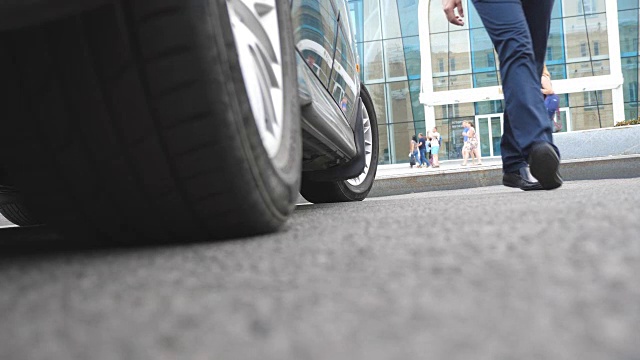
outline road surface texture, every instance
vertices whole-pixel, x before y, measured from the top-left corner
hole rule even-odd
[[[278,234],[224,242],[128,248],[68,242],[43,228],[0,228],[0,359],[298,359],[569,359],[640,359],[640,179],[569,182],[553,192],[526,192],[497,186],[474,189],[433,192],[371,199],[358,203],[299,206],[285,229]]]

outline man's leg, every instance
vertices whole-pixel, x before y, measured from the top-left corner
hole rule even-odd
[[[463,147],[462,151],[463,161],[462,165],[466,165],[468,161],[469,155],[469,151],[465,149],[466,145],[466,143]]]
[[[538,63],[544,62],[544,53],[546,49],[546,40],[539,40],[549,33],[548,19],[543,19],[541,25],[536,22],[538,17],[549,16],[554,0],[496,0],[490,1],[472,0],[498,53],[501,65],[501,75],[505,101],[504,132],[501,145],[504,173],[515,173],[527,165],[526,159],[535,144],[546,144],[545,146],[555,149],[552,144],[552,130],[548,123],[540,87],[541,66],[538,71]],[[529,27],[544,27],[541,32],[536,32],[536,48],[541,47],[545,49],[537,51],[543,55],[537,60]],[[529,14],[532,24],[528,22],[523,3],[527,3],[527,9],[538,6],[545,11]],[[548,167],[550,172],[557,173],[557,167]]]
[[[424,149],[420,149],[420,153],[422,161],[421,164],[424,163],[426,163],[427,166],[430,166],[429,162],[426,156],[426,148],[422,148]]]

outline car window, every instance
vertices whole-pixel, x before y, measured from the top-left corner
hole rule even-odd
[[[337,26],[337,15],[331,0],[293,0],[292,5],[292,20],[294,31],[294,40],[297,48],[304,58],[308,65],[325,87],[328,87],[333,61],[334,48]]]

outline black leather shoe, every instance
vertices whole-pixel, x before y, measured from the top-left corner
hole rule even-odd
[[[564,183],[558,172],[559,168],[560,160],[556,152],[550,144],[542,142],[533,145],[529,153],[529,164],[532,175],[536,178],[545,190],[551,190],[559,187]]]
[[[532,177],[529,171],[529,168],[525,166],[521,168],[517,171],[503,174],[503,185],[510,187],[519,188],[526,191],[535,190],[542,190],[543,188],[541,184]]]

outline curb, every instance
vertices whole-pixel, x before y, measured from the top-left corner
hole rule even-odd
[[[454,170],[443,170],[443,171],[382,178],[375,180],[371,191],[368,197],[376,197],[407,194],[420,192],[463,189],[489,186],[502,185],[502,168],[501,164],[476,169]],[[640,155],[636,154],[583,159],[576,159],[561,161],[560,172],[565,181],[633,178],[640,177]]]

